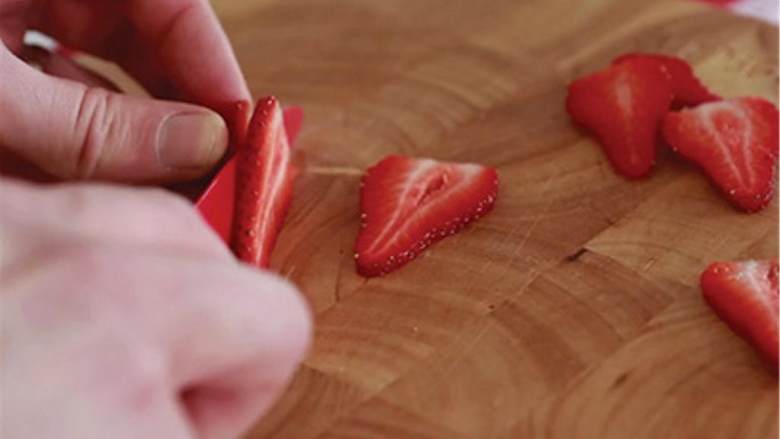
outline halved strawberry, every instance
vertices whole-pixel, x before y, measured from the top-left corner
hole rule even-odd
[[[613,60],[613,64],[630,63],[641,64],[661,70],[667,77],[670,82],[673,96],[672,108],[678,109],[687,106],[694,106],[707,102],[716,101],[721,98],[709,91],[699,80],[695,75],[690,65],[683,59],[667,55],[647,53],[628,53]]]
[[[646,63],[621,63],[610,66],[606,69],[576,80],[569,87],[567,102],[567,110],[574,121],[595,133],[616,171],[626,177],[635,178],[643,176],[649,173],[655,162],[658,128],[672,101],[672,93],[668,78],[657,66]]]
[[[667,114],[663,127],[664,137],[673,150],[702,167],[711,179],[735,206],[748,212],[760,210],[771,200],[774,189],[774,177],[778,156],[778,110],[773,104],[763,99],[747,97],[703,104],[695,108]]]
[[[415,159],[398,155],[390,155],[367,170],[362,181],[361,197],[362,225],[355,247],[358,274],[368,277],[383,275],[400,267],[417,256],[431,244],[460,230],[470,222],[488,213],[494,206],[498,188],[498,177],[495,169],[475,164],[462,164],[438,162],[430,159]]]
[[[259,99],[250,123],[245,144],[237,153],[236,186],[236,199],[232,241],[234,251],[240,260],[259,267],[268,267],[271,253],[274,246],[292,197],[292,189],[295,173],[291,166],[291,147],[285,130],[283,114],[278,102],[274,97]]]
[[[778,366],[778,305],[778,260],[766,261],[718,262],[711,264],[701,275],[701,285],[703,296],[719,317],[727,323],[735,333],[747,340],[777,372]]]

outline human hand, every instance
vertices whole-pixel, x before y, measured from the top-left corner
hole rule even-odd
[[[206,107],[219,110],[236,101],[251,99],[228,41],[207,0],[0,0],[0,121],[0,147],[33,163],[48,173],[65,178],[93,178],[106,180],[170,182],[196,178],[209,170],[223,155],[228,140],[224,120]],[[23,33],[29,29],[39,30],[54,37],[67,46],[116,62],[143,85],[156,98],[181,100],[192,104],[127,96],[108,90],[107,82],[64,57],[23,47]],[[42,67],[43,73],[26,64],[14,54],[31,59]]]
[[[266,410],[287,383],[308,345],[311,326],[308,308],[294,288],[276,276],[240,266],[184,200],[159,190],[118,188],[85,184],[58,186],[46,189],[0,179],[0,313],[0,435],[4,438],[167,438],[235,438]]]

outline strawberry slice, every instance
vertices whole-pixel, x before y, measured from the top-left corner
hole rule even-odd
[[[363,276],[370,277],[386,274],[402,266],[419,255],[428,246],[445,237],[456,233],[472,221],[488,213],[494,206],[498,188],[498,177],[495,169],[475,164],[443,163],[428,159],[415,159],[398,155],[390,155],[367,170],[362,181],[361,197],[362,227],[355,246],[357,271]]]
[[[291,147],[285,128],[283,113],[277,100],[272,96],[259,100],[249,126],[245,145],[237,152],[236,173],[236,199],[232,241],[234,251],[240,260],[262,268],[268,267],[270,256],[291,200],[293,183],[296,175],[291,165]]]
[[[628,53],[615,59],[612,64],[631,63],[644,65],[661,70],[670,82],[673,95],[672,108],[677,109],[688,106],[693,106],[708,102],[720,100],[719,96],[715,95],[704,86],[695,75],[690,65],[683,59],[667,55],[647,53]]]
[[[771,103],[762,99],[748,97],[703,104],[695,108],[667,114],[663,127],[664,137],[673,150],[702,167],[711,179],[737,208],[750,212],[759,210],[770,202],[774,189],[774,177],[778,156],[778,109]]]
[[[713,263],[702,273],[700,282],[704,298],[722,320],[726,322],[734,332],[748,341],[774,369],[776,374],[778,367],[778,260],[766,261],[720,262]]]
[[[235,186],[236,166],[237,158],[234,154],[223,166],[210,182],[206,189],[202,191],[196,202],[196,207],[204,219],[228,246],[232,232],[236,191]],[[249,105],[243,102],[235,104],[235,111],[236,115],[231,126],[231,141],[233,146],[232,151],[243,145],[248,125],[250,115],[248,111]],[[299,107],[292,107],[284,108],[284,121],[289,143],[293,145],[301,128],[303,117],[303,110]]]
[[[644,176],[650,172],[655,162],[658,128],[672,101],[672,94],[668,78],[657,66],[646,63],[631,63],[627,62],[613,65],[603,70],[579,79],[568,85],[567,110],[574,121],[591,131],[597,136],[609,159],[618,173],[630,178],[636,178]]]

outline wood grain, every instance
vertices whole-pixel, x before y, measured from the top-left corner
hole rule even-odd
[[[574,77],[603,65],[620,53],[640,50],[682,55],[715,91],[726,96],[757,95],[778,101],[778,29],[686,1],[597,0],[392,1],[222,0],[214,1],[256,97],[273,92],[285,103],[302,105],[308,114],[299,143],[305,171],[296,187],[296,199],[274,256],[273,267],[303,288],[316,313],[316,339],[312,351],[282,400],[247,436],[252,439],[273,438],[768,438],[778,436],[777,383],[746,344],[731,333],[705,306],[697,288],[698,273],[713,259],[768,258],[778,253],[777,200],[761,214],[745,215],[733,210],[694,168],[665,153],[651,178],[632,183],[615,176],[594,141],[572,127],[564,111],[565,85]],[[358,227],[358,176],[361,170],[391,152],[456,161],[474,161],[497,167],[503,183],[496,210],[469,229],[432,247],[423,257],[385,278],[366,280],[354,274],[352,247]]]

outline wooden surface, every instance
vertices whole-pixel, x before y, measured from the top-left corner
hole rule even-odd
[[[284,103],[302,105],[308,114],[299,143],[306,162],[288,222],[280,238],[272,266],[305,290],[316,313],[316,341],[285,397],[249,434],[249,438],[775,438],[778,433],[778,386],[748,346],[730,332],[704,305],[697,286],[698,273],[713,259],[769,258],[777,253],[777,200],[764,212],[749,216],[733,210],[696,170],[666,155],[651,178],[632,183],[615,176],[595,142],[571,127],[563,106],[566,82],[626,51],[654,51],[685,56],[714,91],[727,96],[754,94],[777,101],[777,29],[687,2],[630,0],[365,1],[361,0],[214,1],[237,52],[255,97],[275,93]],[[436,245],[420,259],[384,278],[365,280],[355,274],[351,251],[358,227],[358,172],[392,151],[444,160],[484,163],[498,168],[502,185],[496,211],[463,232]]]

